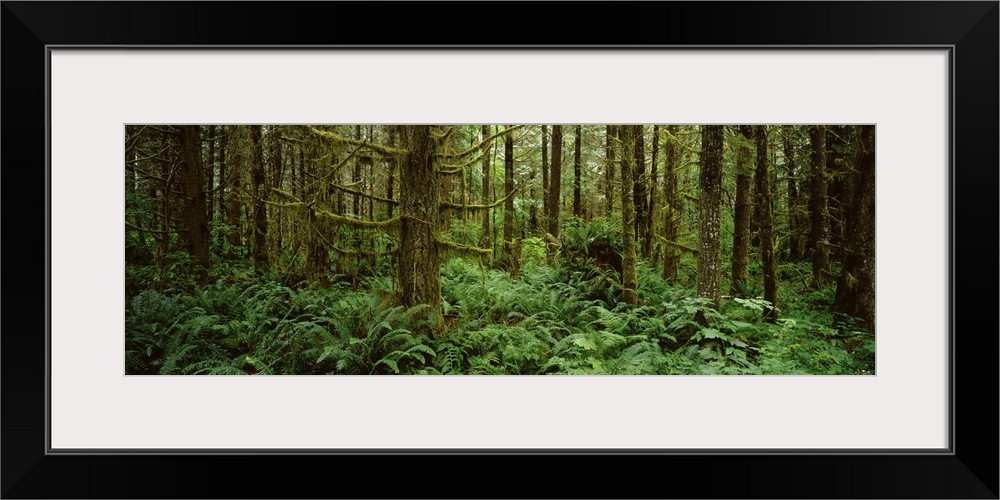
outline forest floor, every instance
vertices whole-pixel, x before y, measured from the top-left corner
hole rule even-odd
[[[392,278],[369,277],[364,287],[342,283],[323,288],[293,288],[279,281],[255,282],[248,277],[220,279],[210,286],[138,291],[126,300],[125,364],[127,374],[626,374],[874,374],[875,336],[862,330],[831,327],[835,286],[810,291],[798,277],[808,272],[807,264],[784,264],[777,323],[761,322],[764,300],[725,297],[718,312],[690,288],[670,284],[643,262],[638,268],[640,305],[618,303],[620,283],[614,271],[591,265],[526,263],[517,279],[511,279],[507,273],[456,258],[442,266],[443,327],[431,323],[423,306],[409,309],[392,305]]]

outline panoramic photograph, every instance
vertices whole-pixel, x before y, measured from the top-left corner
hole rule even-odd
[[[126,375],[875,375],[875,125],[819,124],[545,124],[441,125],[131,124],[124,126],[124,366]]]

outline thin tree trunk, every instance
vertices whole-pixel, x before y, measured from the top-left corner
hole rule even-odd
[[[552,130],[552,147],[549,190],[550,188],[548,223],[548,233],[558,239],[559,233],[560,189],[561,181],[562,139],[562,125],[553,125]]]
[[[615,154],[616,149],[613,140],[613,125],[606,125],[606,137],[605,152],[606,156],[605,171],[605,191],[606,213],[609,218],[613,214],[614,202],[614,190]]]
[[[677,134],[677,126],[671,124],[667,130],[670,137],[665,144],[664,190],[664,236],[665,240],[663,278],[671,282],[676,282],[680,255],[679,251],[675,246],[678,234],[679,217],[683,212],[681,204],[683,199],[678,193],[678,180],[676,171],[677,165],[677,147],[673,142]]]
[[[635,171],[633,175],[634,186],[633,191],[635,210],[635,227],[636,241],[641,243],[641,254],[643,258],[649,258],[649,249],[646,245],[646,231],[648,227],[647,220],[649,216],[647,185],[647,178],[645,167],[644,133],[642,125],[633,125]]]
[[[818,289],[826,284],[830,273],[829,256],[829,219],[827,193],[826,166],[826,126],[818,125],[810,127],[811,157],[811,216],[810,251],[813,273],[812,287]]]
[[[701,171],[699,177],[700,190],[699,213],[699,241],[697,293],[699,297],[709,298],[717,309],[721,298],[719,279],[720,275],[720,214],[723,138],[723,127],[719,125],[707,125],[702,127]]]
[[[505,133],[504,144],[505,164],[504,193],[505,197],[504,208],[504,227],[503,231],[504,237],[503,247],[504,261],[508,271],[512,278],[517,276],[517,267],[516,256],[514,250],[517,246],[514,241],[513,228],[514,219],[513,186],[514,165],[513,136],[509,126],[507,126],[508,131]]]
[[[229,134],[229,145],[227,149],[231,154],[231,161],[227,169],[229,171],[227,175],[230,179],[231,193],[227,206],[230,229],[229,240],[229,257],[234,258],[238,255],[238,251],[242,246],[242,226],[241,219],[242,205],[241,196],[243,167],[243,157],[239,142],[242,130],[240,126],[234,126]]]
[[[266,247],[267,221],[266,210],[264,199],[267,187],[265,173],[263,150],[262,127],[258,125],[254,125],[250,127],[251,134],[250,138],[253,153],[252,172],[253,214],[254,223],[253,230],[253,243],[252,254],[255,272],[261,272],[268,266],[268,255]]]
[[[490,195],[490,156],[489,152],[490,144],[486,139],[490,135],[488,125],[482,125],[482,147],[483,151],[482,170],[482,190],[483,204],[488,205],[492,203],[492,198]],[[492,213],[492,209],[484,212],[483,223],[482,246],[488,248],[492,248],[491,232],[490,227],[490,220]]]
[[[788,240],[789,260],[794,261],[800,260],[802,256],[799,239],[799,228],[800,224],[797,212],[798,208],[798,198],[795,167],[794,140],[794,128],[788,124],[783,127],[783,142],[787,173],[787,198],[789,233]]]
[[[770,180],[768,175],[767,132],[765,126],[758,125],[755,130],[756,146],[755,196],[759,212],[758,226],[760,233],[760,247],[764,286],[764,298],[773,305],[764,309],[763,320],[774,323],[777,319],[777,264],[773,232],[773,213]]]
[[[581,194],[581,146],[582,126],[578,124],[575,128],[574,163],[574,182],[573,209],[574,217],[578,218],[582,218]]]
[[[636,159],[636,140],[633,126],[621,126],[616,127],[622,147],[621,177],[622,187],[622,227],[623,237],[622,274],[623,286],[622,301],[629,304],[638,304],[636,261],[635,219],[636,215],[633,198],[634,190],[633,182]]]
[[[748,276],[750,225],[751,206],[750,201],[751,183],[750,154],[749,141],[753,140],[752,126],[742,124],[739,128],[743,140],[737,141],[736,168],[737,172],[734,217],[734,231],[730,295],[743,297],[742,291],[745,286]]]
[[[644,246],[647,250],[647,255],[651,255],[653,259],[652,265],[656,268],[657,264],[658,253],[653,252],[653,240],[656,233],[654,233],[656,208],[656,190],[658,179],[658,169],[659,125],[654,125],[652,140],[651,171],[650,175],[648,205],[649,215],[647,219],[646,237],[644,241]]]

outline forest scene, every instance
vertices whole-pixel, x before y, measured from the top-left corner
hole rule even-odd
[[[570,125],[135,125],[125,126],[125,277],[124,362],[127,375],[362,375],[381,374],[532,375],[565,374],[628,375],[875,375],[875,127],[871,125]]]

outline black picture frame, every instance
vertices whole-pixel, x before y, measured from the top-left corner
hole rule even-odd
[[[2,252],[14,269],[44,269],[44,276],[13,277],[4,298],[2,349],[2,494],[3,498],[416,497],[484,497],[895,498],[998,498],[997,303],[998,149],[998,49],[999,2],[761,2],[556,3],[544,11],[535,4],[476,4],[269,2],[4,2],[2,9],[2,162],[6,179],[4,221],[9,236]],[[380,46],[496,46],[607,45],[609,39],[622,46],[951,47],[953,107],[951,128],[953,135],[951,234],[953,353],[951,453],[928,454],[693,453],[689,454],[460,453],[264,454],[50,454],[46,453],[48,289],[47,54],[47,46]],[[386,480],[367,483],[368,471]],[[328,475],[313,476],[316,469],[331,471]]]

